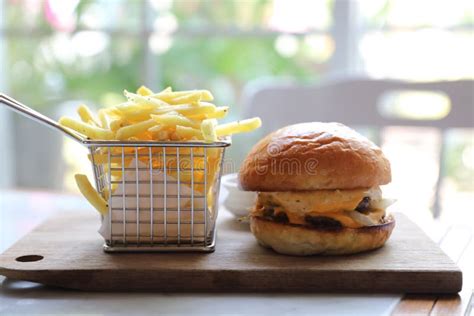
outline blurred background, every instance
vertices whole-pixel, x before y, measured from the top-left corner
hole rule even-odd
[[[123,101],[122,89],[133,90],[144,84],[156,91],[171,85],[174,89],[209,89],[214,93],[217,105],[229,105],[232,109],[228,120],[240,119],[247,111],[243,111],[261,88],[282,85],[317,87],[326,83],[358,78],[401,80],[408,83],[467,80],[474,80],[474,2],[467,0],[426,1],[392,0],[224,0],[0,0],[0,90],[53,118],[73,113],[78,104],[84,103],[95,109]],[[365,126],[353,126],[382,145],[393,166],[393,183],[386,187],[387,194],[399,200],[392,209],[405,212],[418,221],[440,216],[446,222],[474,221],[474,134],[472,128],[452,128],[442,131],[427,124],[423,127],[384,126],[378,138]],[[73,176],[77,171],[92,173],[84,148],[41,126],[0,107],[0,132],[3,141],[0,153],[0,193],[21,189],[68,191],[76,192]],[[452,109],[451,100],[440,92],[411,92],[394,95],[387,113],[407,120],[444,119]],[[241,159],[263,131],[236,137],[228,155],[236,172]],[[306,113],[304,121],[318,121],[326,118]],[[474,99],[462,105],[473,115]],[[298,104],[290,102],[287,106],[298,112]],[[331,107],[331,100],[317,106]],[[437,186],[440,192],[438,204],[435,193]],[[345,120],[342,112],[340,122]]]

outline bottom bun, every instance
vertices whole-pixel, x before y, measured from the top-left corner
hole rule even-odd
[[[315,255],[340,255],[358,253],[378,248],[383,246],[390,236],[395,224],[395,219],[390,215],[385,218],[384,223],[376,226],[370,226],[359,228],[318,229],[297,225],[279,223],[254,216],[250,216],[250,224],[251,230],[260,244],[265,247],[270,248],[281,254],[302,256]]]

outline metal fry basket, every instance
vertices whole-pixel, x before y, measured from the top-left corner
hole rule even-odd
[[[219,189],[225,148],[231,144],[229,139],[211,143],[198,142],[102,141],[89,140],[74,132],[61,126],[56,122],[7,96],[0,93],[0,102],[10,107],[15,111],[50,127],[59,130],[88,148],[90,152],[89,156],[93,169],[97,191],[108,201],[108,213],[101,216],[102,225],[99,231],[105,240],[104,248],[105,252],[176,251],[213,251],[215,247]]]
[[[229,142],[202,143],[198,142],[120,143],[102,143],[89,142],[90,157],[93,167],[97,189],[108,202],[108,214],[102,217],[102,226],[100,231],[106,241],[104,247],[105,251],[213,251],[215,244],[217,206],[224,151]]]

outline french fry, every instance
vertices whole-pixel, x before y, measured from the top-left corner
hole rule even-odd
[[[172,88],[170,87],[168,87],[166,88],[157,94],[163,94],[170,93],[172,92]]]
[[[220,119],[226,117],[228,113],[230,107],[224,106],[220,107],[217,107],[214,112],[210,112],[205,114],[201,114],[193,116],[190,116],[190,118],[197,120],[202,120],[211,118]]]
[[[115,107],[110,107],[108,108],[101,109],[112,119],[116,119],[121,118],[123,114]]]
[[[135,147],[112,147],[111,149],[103,148],[101,150],[101,154],[108,154],[108,150],[110,150],[112,156],[113,155],[121,155],[123,151],[124,154],[130,154],[135,152]]]
[[[148,88],[147,87],[142,85],[141,87],[137,89],[137,94],[141,95],[142,96],[147,96],[153,94],[153,91]]]
[[[178,125],[177,124],[175,132],[178,137],[178,138],[187,140],[194,139],[199,140],[203,139],[203,135],[201,130],[195,128]]]
[[[187,91],[181,91],[160,93],[152,95],[152,97],[159,99],[165,102],[167,102],[171,101],[176,98],[191,94],[199,93],[200,95],[200,100],[205,101],[212,101],[214,98],[212,94],[207,90],[189,90]]]
[[[180,96],[179,96],[167,102],[167,103],[175,105],[184,104],[197,104],[201,100],[202,96],[203,95],[199,92],[193,92],[186,95]]]
[[[221,152],[221,149],[219,148],[207,148],[206,150],[206,154],[207,156],[210,160],[215,159],[213,160],[217,159]]]
[[[260,127],[261,126],[261,122],[260,118],[256,117],[254,118],[248,119],[229,123],[220,125],[218,125],[215,129],[217,136],[222,136],[231,135],[237,133],[239,133],[248,132]]]
[[[137,104],[152,106],[157,107],[157,108],[165,106],[169,106],[169,104],[159,99],[154,98],[151,96],[143,96],[129,92],[126,90],[124,90],[124,94],[130,102],[139,103]]]
[[[180,149],[180,153],[183,155],[190,155],[192,151],[195,159],[197,158],[195,157],[203,156],[206,149],[202,147],[195,147],[193,148],[182,148]]]
[[[104,129],[109,129],[109,123],[107,115],[105,110],[103,109],[102,109],[98,111],[98,116],[100,123],[100,127],[102,127]]]
[[[148,129],[149,132],[154,133],[160,132],[160,131],[164,130],[164,127],[162,125],[158,124],[159,125],[156,125]]]
[[[151,134],[153,139],[157,141],[168,141],[171,139],[171,135],[174,131],[173,130],[161,125],[156,125],[148,130]]]
[[[104,172],[107,173],[111,172],[110,173],[113,178],[122,178],[123,173],[120,167],[112,166],[112,170],[109,170],[108,165],[109,164],[106,164],[102,167],[104,167]]]
[[[146,131],[150,128],[158,124],[155,119],[151,119],[149,120],[123,127],[117,130],[115,137],[118,140],[126,140],[137,135]]]
[[[110,201],[109,200],[111,196],[111,195],[109,191],[109,187],[104,187],[102,193],[102,195],[106,201]],[[118,184],[116,183],[111,183],[110,185],[112,193],[113,194],[117,188],[118,186]],[[121,179],[117,179],[115,180],[119,180]]]
[[[159,131],[156,135],[156,139],[160,141],[165,141],[170,140],[170,132],[166,130],[161,130],[163,131]]]
[[[88,159],[96,164],[108,164],[109,161],[108,154],[94,154],[93,156],[90,154],[88,154]],[[115,154],[113,157],[111,152],[110,162],[112,163],[116,163],[121,164],[122,162],[122,157],[117,157]]]
[[[202,121],[201,125],[201,129],[204,139],[208,142],[212,142],[217,141],[217,136],[215,128],[217,124],[217,120],[215,119],[207,119]]]
[[[109,127],[112,132],[115,132],[121,128],[125,127],[125,126],[129,125],[126,121],[125,119],[120,118],[115,120],[114,119],[111,123],[110,121]]]
[[[170,131],[169,132],[169,137],[171,141],[179,141],[181,140],[175,132],[174,130]]]
[[[194,172],[204,172],[197,169],[204,169],[204,159],[201,157],[193,157],[193,159],[189,156],[180,156],[180,166],[182,170],[186,170],[195,169]],[[177,165],[177,157],[168,157],[164,160],[162,156],[156,156],[152,158],[153,168],[158,169],[162,169],[163,171],[165,164],[167,169],[175,169]],[[144,163],[148,164],[148,160]]]
[[[86,105],[82,104],[77,108],[77,112],[81,119],[84,123],[92,124],[96,126],[100,126],[99,122],[97,122],[89,108]]]
[[[171,112],[176,112],[187,117],[189,117],[195,115],[210,113],[214,112],[216,110],[216,106],[211,104],[207,104],[205,105],[200,106],[186,105],[180,105],[164,107],[157,109],[154,110],[151,114],[159,115],[161,114],[165,114]]]
[[[213,118],[218,119],[225,118],[227,115],[229,111],[229,107],[225,106],[221,107],[217,107],[215,111],[206,115],[207,118]]]
[[[104,200],[108,201],[110,197],[111,196],[108,188],[104,188],[101,193],[101,195],[104,199]]]
[[[106,215],[108,211],[108,207],[107,203],[104,199],[93,187],[86,176],[82,174],[76,174],[75,177],[76,183],[80,191],[83,195],[96,210],[102,215]]]
[[[120,105],[117,105],[116,108],[120,113],[120,116],[128,116],[129,113],[138,112],[146,112],[151,113],[158,106],[151,104],[146,103],[148,104],[141,103],[139,104],[131,102],[127,102]]]
[[[136,123],[147,120],[151,118],[150,115],[155,110],[137,110],[129,112],[123,113],[122,113],[120,118],[126,120],[127,122]]]
[[[119,140],[118,144],[110,147],[101,147],[88,157],[99,168],[99,172],[104,174],[105,185],[98,193],[84,175],[76,175],[76,181],[79,189],[90,203],[103,215],[108,211],[107,202],[128,174],[123,170],[129,170],[133,162],[143,164],[155,170],[160,170],[185,185],[193,185],[192,189],[205,195],[208,199],[208,205],[213,205],[213,186],[219,173],[222,149],[199,146],[194,147],[155,147],[120,144],[120,141],[198,141],[213,142],[218,141],[220,137],[253,130],[261,125],[261,121],[257,118],[219,125],[216,120],[226,117],[230,108],[226,106],[217,107],[210,102],[215,98],[206,90],[173,91],[169,86],[157,94],[150,89],[142,85],[135,93],[124,91],[127,101],[117,105],[99,110],[96,118],[86,105],[81,105],[77,110],[81,121],[68,118],[60,118],[60,124],[94,140]]]
[[[73,119],[68,117],[63,117],[59,120],[59,124],[63,126],[71,129],[81,134],[86,136],[91,139],[96,139],[109,140],[113,139],[114,136],[112,131],[108,130],[98,127],[82,122]]]
[[[159,115],[151,115],[151,118],[157,122],[159,124],[164,127],[171,126],[175,127],[177,125],[185,126],[187,127],[198,128],[200,127],[200,123],[196,121],[194,121],[186,117],[181,115],[171,114],[167,113],[169,114]]]

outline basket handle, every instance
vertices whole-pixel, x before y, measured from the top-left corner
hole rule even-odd
[[[82,144],[87,140],[77,133],[62,126],[55,121],[48,117],[36,111],[16,100],[0,92],[0,102],[8,107],[14,111],[24,116],[40,123],[48,127],[53,129],[58,130],[74,140]]]

